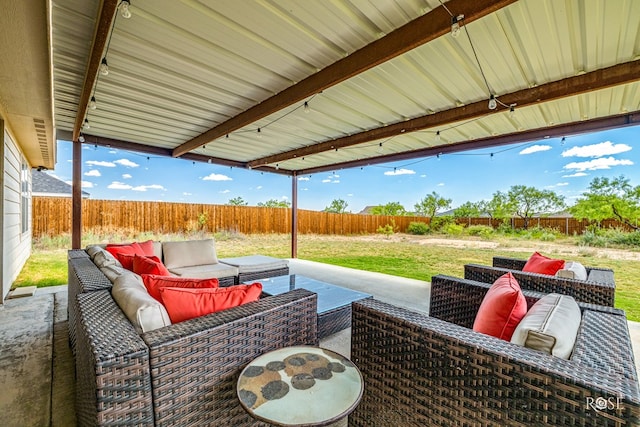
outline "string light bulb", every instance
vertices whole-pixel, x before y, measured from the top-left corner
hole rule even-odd
[[[127,19],[131,18],[132,14],[130,10],[130,0],[122,0],[120,4],[120,8],[121,16],[126,19]]]
[[[82,135],[80,135],[78,139],[79,142],[84,143],[85,141],[85,137]]]
[[[306,102],[305,100],[303,109],[306,114],[310,113],[310,107],[307,101]]]
[[[95,110],[97,108],[97,104],[95,96],[92,96],[89,104],[89,108],[92,110]]]
[[[510,105],[509,114],[512,119],[515,115],[515,105],[511,104],[513,105]]]
[[[488,104],[488,108],[491,110],[495,110],[497,107],[497,102],[495,97],[492,93],[491,95]]]
[[[106,57],[103,57],[101,62],[100,69],[100,75],[101,73],[104,77],[105,76],[109,74],[109,68]]]
[[[90,129],[90,124],[87,118],[85,118],[83,127],[85,128],[83,129]]]
[[[436,134],[435,138],[436,142],[440,142],[441,140],[441,138],[440,131],[437,131]]]
[[[261,128],[258,128],[257,131],[257,136],[258,138],[262,138],[262,135]]]
[[[453,38],[457,38],[460,34],[460,22],[464,19],[464,15],[460,14],[462,15],[452,16],[451,34]]]

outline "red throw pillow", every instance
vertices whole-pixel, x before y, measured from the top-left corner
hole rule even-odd
[[[524,272],[529,272],[550,275],[555,275],[559,269],[564,268],[565,261],[560,259],[555,259],[549,258],[535,251],[528,260],[522,270]]]
[[[262,292],[262,287],[261,283],[255,283],[248,285],[240,285],[211,289],[196,289],[174,288],[166,287],[161,289],[162,298],[172,323],[175,323],[238,306],[250,302],[258,300]]]
[[[145,256],[155,256],[153,241],[149,240],[141,243],[139,241],[137,244],[140,248]]]
[[[141,276],[144,284],[151,296],[162,303],[161,289],[166,287],[179,288],[216,288],[219,286],[219,282],[217,278],[196,279],[173,276],[165,276],[150,274],[142,274]]]
[[[133,255],[137,254],[140,255],[145,255],[142,249],[136,242],[129,244],[108,244],[105,249],[113,255],[122,265],[124,269],[132,270],[133,266]]]
[[[507,273],[497,279],[488,291],[481,304],[474,322],[473,330],[479,332],[509,341],[513,334],[515,329],[528,310],[526,300],[517,281],[511,273]]]
[[[171,274],[160,260],[155,256],[142,256],[135,254],[133,257],[133,272],[140,275],[145,274],[149,274],[163,276],[171,276]]]

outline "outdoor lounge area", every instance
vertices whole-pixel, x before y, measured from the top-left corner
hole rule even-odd
[[[361,370],[365,383],[365,395],[356,410],[349,418],[349,425],[373,426],[450,424],[474,420],[481,425],[520,425],[559,424],[592,412],[578,404],[601,389],[604,398],[614,397],[622,409],[584,419],[585,425],[630,425],[621,420],[638,420],[638,383],[628,365],[635,359],[637,373],[640,350],[640,325],[626,322],[618,310],[586,304],[582,310],[596,310],[590,317],[593,324],[581,331],[583,344],[577,344],[572,362],[555,358],[552,364],[543,361],[539,353],[523,349],[509,357],[511,344],[485,335],[468,332],[479,304],[488,287],[466,279],[437,276],[431,283],[289,258],[290,273],[332,283],[359,292],[370,292],[374,298],[353,303],[353,327],[319,340],[319,345],[351,358]],[[53,318],[43,321],[49,324],[50,340],[39,359],[43,366],[21,370],[19,375],[2,372],[3,378],[16,384],[15,396],[19,396],[3,415],[9,425],[93,425],[88,420],[76,419],[76,391],[81,385],[75,381],[73,355],[69,345],[66,318],[67,290],[65,286],[57,289],[38,291],[34,297],[12,300],[2,316],[10,313],[10,305],[33,304]],[[238,412],[228,420],[236,425],[249,425],[232,393]],[[25,389],[33,390],[30,376],[46,380],[37,386],[38,393],[29,394]],[[528,305],[532,305],[542,294],[525,290]],[[27,312],[15,319],[16,324],[24,323]],[[593,381],[596,372],[609,373],[611,380],[600,375]],[[514,412],[498,409],[514,405]],[[601,334],[596,342],[588,337],[594,334]],[[335,425],[347,425],[345,420]]]

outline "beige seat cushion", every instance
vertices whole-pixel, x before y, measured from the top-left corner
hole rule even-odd
[[[170,270],[177,268],[214,264],[218,263],[215,247],[214,239],[205,239],[203,240],[179,241],[162,243],[162,253],[165,266]]]
[[[581,311],[573,297],[553,293],[545,296],[535,303],[520,322],[514,332],[510,342],[566,359],[569,359],[573,349],[581,320]]]
[[[111,283],[114,283],[117,278],[121,275],[129,271],[120,266],[114,265],[104,265],[106,266],[100,267],[100,271],[108,278]]]
[[[215,264],[201,265],[178,268],[170,268],[169,271],[178,276],[190,278],[220,278],[236,276],[238,275],[238,268],[222,263]]]
[[[228,264],[232,266],[238,267],[239,273],[252,273],[282,269],[288,267],[288,262],[286,259],[282,259],[261,255],[253,255],[249,256],[240,257],[219,259],[220,263]]]
[[[87,252],[91,258],[98,268],[109,266],[113,266],[122,267],[121,263],[110,253],[100,246],[96,245],[91,246],[87,247]]]
[[[148,293],[140,277],[132,272],[128,272],[116,278],[111,291],[113,298],[139,333],[146,332],[166,326],[170,325],[171,322],[165,307]]]
[[[563,269],[559,270],[555,275],[559,277],[581,280],[587,280],[587,272],[585,267],[581,263],[572,261],[567,261]]]

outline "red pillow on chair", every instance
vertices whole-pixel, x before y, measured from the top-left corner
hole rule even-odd
[[[555,275],[557,271],[563,268],[565,264],[565,261],[560,259],[553,259],[540,254],[539,252],[535,252],[528,260],[522,270],[524,272],[529,272],[550,275]]]
[[[171,274],[160,260],[155,256],[142,256],[135,254],[133,258],[133,272],[140,275],[146,274],[150,274],[162,276],[171,276]]]
[[[133,255],[137,254],[145,256],[143,249],[138,245],[140,244],[134,242],[130,244],[108,244],[105,249],[113,255],[122,265],[125,269],[132,270],[133,260]]]
[[[162,298],[172,323],[175,323],[223,310],[235,307],[246,303],[258,300],[262,292],[262,287],[261,283],[255,283],[248,285],[238,285],[234,286],[210,289],[198,289],[176,288],[166,287],[161,289]]]
[[[151,296],[163,304],[161,289],[166,287],[179,288],[216,288],[220,285],[218,279],[214,278],[198,279],[173,276],[165,276],[149,274],[142,274],[141,276],[144,284]]]
[[[518,325],[527,312],[527,303],[525,298],[517,281],[511,273],[507,273],[497,279],[488,291],[481,304],[474,322],[473,330],[479,332],[509,341]]]

